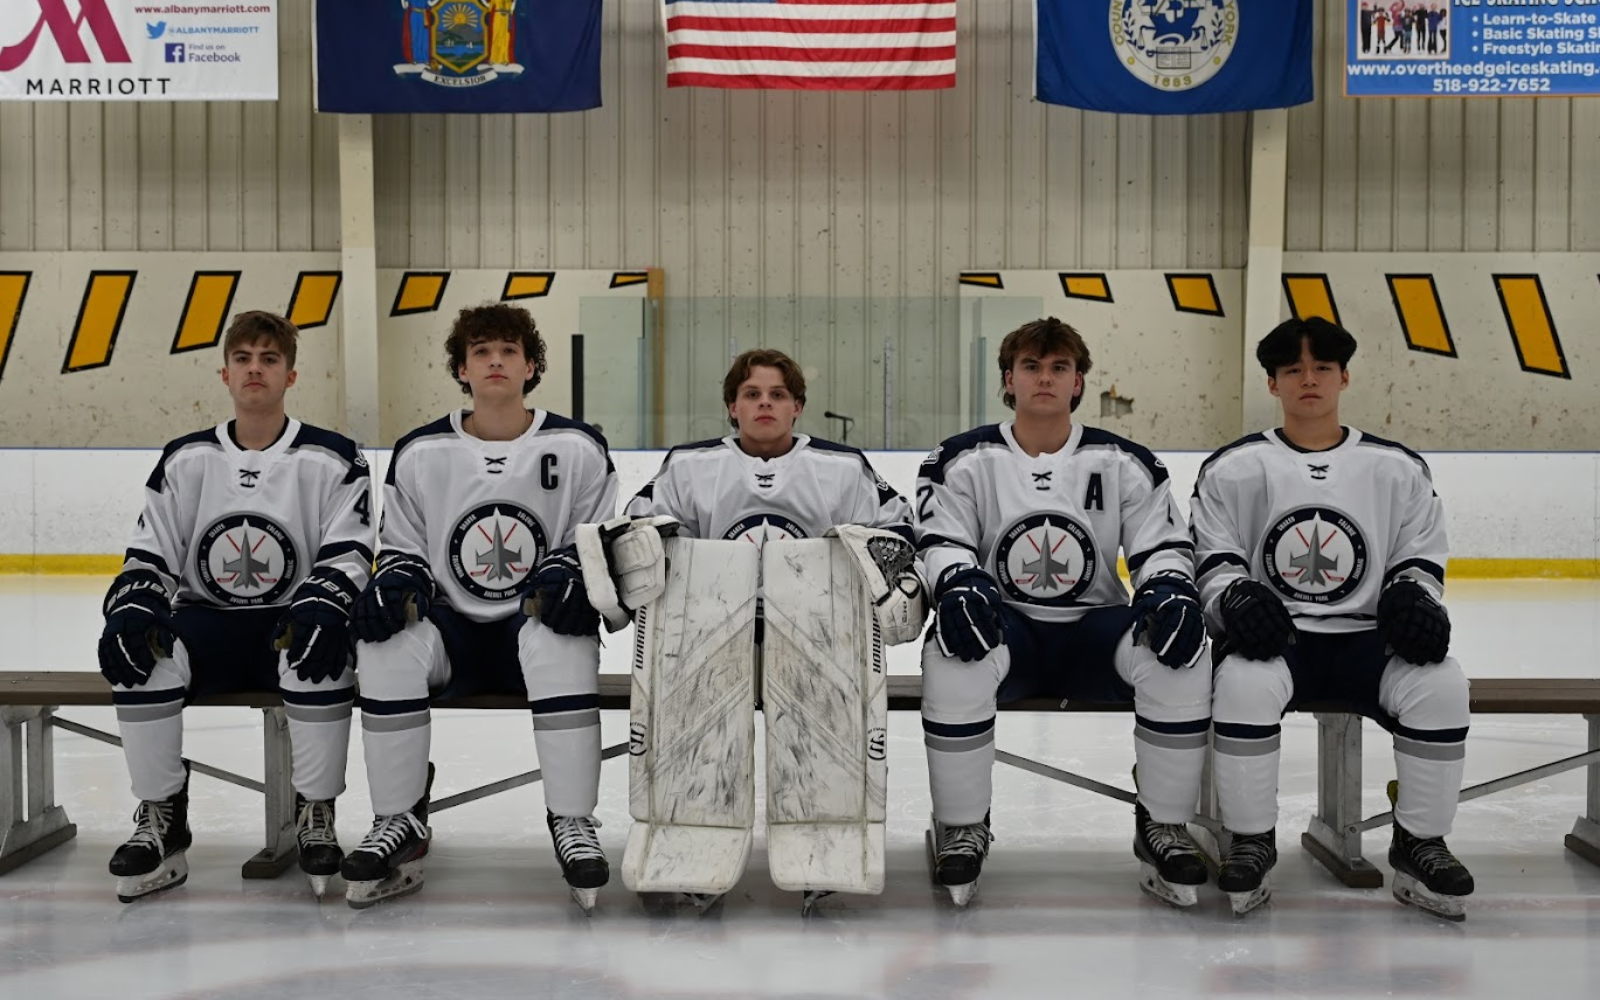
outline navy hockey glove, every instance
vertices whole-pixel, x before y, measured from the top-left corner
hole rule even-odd
[[[140,686],[148,681],[158,659],[171,656],[176,639],[172,626],[170,599],[158,576],[150,570],[134,570],[119,575],[113,582],[104,602],[105,625],[98,646],[98,658],[101,672],[112,684],[128,687]]]
[[[1447,611],[1421,584],[1409,579],[1398,579],[1385,589],[1379,599],[1377,610],[1377,625],[1386,642],[1396,655],[1414,664],[1425,665],[1441,662],[1448,654],[1451,626]]]
[[[1132,605],[1134,613],[1133,640],[1136,645],[1147,633],[1151,649],[1162,664],[1175,669],[1192,666],[1200,656],[1205,638],[1203,612],[1197,588],[1188,577],[1175,573],[1162,573],[1145,582],[1134,595]]]
[[[556,634],[574,636],[593,636],[599,633],[600,615],[590,603],[575,548],[570,547],[549,553],[538,565],[523,600],[524,615],[538,618]]]
[[[1000,614],[1002,598],[995,581],[979,567],[967,566],[948,569],[941,576],[935,589],[936,607],[935,636],[943,655],[970,662],[980,660],[1003,643]]]
[[[1232,649],[1247,659],[1268,660],[1281,656],[1293,640],[1295,630],[1292,619],[1279,597],[1267,585],[1251,579],[1239,579],[1223,592],[1220,604],[1220,611],[1227,640]]]
[[[309,576],[296,591],[286,613],[274,629],[271,640],[274,649],[287,652],[287,666],[293,669],[303,682],[316,683],[332,680],[343,673],[350,660],[350,620],[352,607],[357,597],[357,589],[349,578],[337,570],[323,569]]]
[[[434,582],[426,565],[417,556],[396,554],[379,558],[377,572],[367,587],[355,601],[351,616],[351,628],[358,640],[371,643],[382,642],[403,630],[408,622],[424,620],[430,609],[434,591]]]

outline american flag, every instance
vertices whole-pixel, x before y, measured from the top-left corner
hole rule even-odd
[[[955,82],[956,2],[917,2],[899,0],[665,0],[663,10],[667,38],[667,86],[821,90],[907,90],[951,88]]]

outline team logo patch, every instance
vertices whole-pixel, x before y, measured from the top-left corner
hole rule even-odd
[[[1090,533],[1083,525],[1061,514],[1034,514],[1020,520],[1001,536],[996,554],[1000,585],[1009,596],[1018,601],[1044,605],[1070,605],[1084,593],[1093,581],[1098,561]]]
[[[1267,533],[1263,550],[1264,569],[1269,581],[1276,590],[1291,600],[1322,604],[1338,602],[1349,595],[1359,586],[1367,571],[1368,559],[1367,546],[1358,526],[1346,515],[1329,507],[1303,507],[1290,512],[1278,520]]]
[[[482,600],[499,601],[514,598],[522,592],[526,581],[547,550],[547,535],[534,514],[517,504],[506,502],[495,502],[480,505],[458,519],[450,541],[450,568],[457,582],[469,593]]]
[[[745,516],[733,524],[721,537],[725,540],[736,540],[742,538],[758,545],[768,540],[792,540],[809,538],[808,533],[790,518],[778,514],[764,513]]]
[[[294,544],[283,528],[268,518],[251,514],[235,514],[220,518],[207,528],[200,537],[196,559],[198,573],[204,587],[220,603],[231,606],[262,606],[281,603],[297,577],[298,559]]]
[[[1109,26],[1112,44],[1124,69],[1148,85],[1166,91],[1184,91],[1204,84],[1220,70],[1232,52],[1238,30],[1239,14],[1237,0],[1111,0]]]

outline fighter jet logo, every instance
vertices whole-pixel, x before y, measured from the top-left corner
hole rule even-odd
[[[1060,606],[1074,604],[1092,583],[1099,560],[1088,529],[1062,513],[1029,515],[1014,524],[1001,537],[996,549],[995,559],[998,579],[1004,591],[1014,600],[1030,603]]]
[[[1352,518],[1334,509],[1323,507],[1305,507],[1290,512],[1275,520],[1264,541],[1262,558],[1269,582],[1289,600],[1320,604],[1334,603],[1353,593],[1364,577],[1367,569],[1367,549],[1362,532]]]
[[[219,519],[202,532],[196,554],[198,574],[204,587],[218,603],[228,606],[263,606],[282,603],[296,578],[298,561],[293,541],[282,528],[270,519],[257,515],[235,514]]]
[[[498,501],[477,506],[459,518],[452,533],[449,550],[452,575],[461,588],[482,601],[509,600],[519,595],[532,571],[547,551],[547,535],[535,514],[517,504]]]

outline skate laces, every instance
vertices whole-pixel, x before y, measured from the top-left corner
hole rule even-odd
[[[1270,839],[1264,836],[1235,835],[1223,863],[1229,865],[1240,865],[1264,869],[1268,867],[1272,861],[1273,845]]]
[[[408,833],[414,833],[419,839],[427,840],[429,835],[427,827],[410,812],[388,816],[379,816],[375,818],[373,826],[356,850],[387,856],[392,853],[406,840]]]
[[[1152,851],[1163,858],[1186,855],[1200,856],[1200,852],[1183,824],[1164,824],[1148,821],[1144,833],[1145,842]]]
[[[128,847],[149,847],[164,857],[165,853],[164,839],[173,824],[173,807],[169,801],[154,801],[146,800],[139,803],[133,815],[135,830],[133,834],[123,846]]]
[[[297,832],[301,847],[323,845],[338,846],[335,834],[333,810],[328,802],[317,800],[304,802],[297,818]]]
[[[1414,861],[1426,871],[1435,872],[1461,867],[1460,862],[1447,847],[1443,838],[1420,838],[1412,837],[1409,853]]]
[[[993,839],[990,829],[984,824],[972,824],[960,826],[946,827],[940,847],[940,856],[965,855],[980,857],[986,854],[989,843]]]
[[[578,817],[552,816],[551,827],[557,850],[563,859],[569,863],[581,860],[604,859],[595,830],[602,824],[592,817]]]

